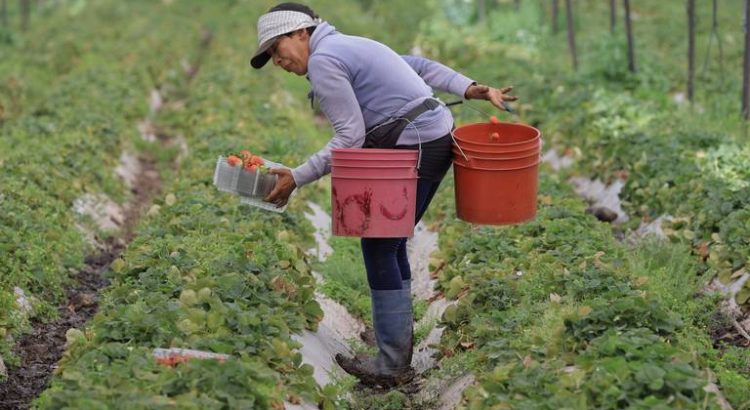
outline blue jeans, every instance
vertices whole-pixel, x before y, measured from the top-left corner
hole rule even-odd
[[[402,289],[402,280],[411,280],[411,274],[406,247],[407,238],[361,238],[361,245],[370,288],[378,290],[391,290]],[[434,196],[442,180],[428,180],[420,178],[417,184],[415,225],[422,217]]]

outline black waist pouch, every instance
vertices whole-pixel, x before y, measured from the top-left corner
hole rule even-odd
[[[395,147],[401,134],[407,125],[423,113],[434,109],[440,106],[439,102],[432,98],[427,98],[420,104],[399,118],[393,118],[372,127],[366,131],[363,148],[377,148],[390,149]]]

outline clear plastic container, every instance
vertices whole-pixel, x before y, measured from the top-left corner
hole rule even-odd
[[[267,202],[263,200],[273,189],[276,183],[277,176],[264,171],[248,171],[238,166],[232,166],[227,163],[226,157],[220,155],[217,161],[214,176],[214,184],[219,191],[235,194],[239,195],[241,203],[280,213],[286,210],[288,203],[282,207],[278,207],[274,204]],[[264,159],[265,166],[269,168],[288,168],[286,166]],[[292,195],[297,191],[295,190]]]

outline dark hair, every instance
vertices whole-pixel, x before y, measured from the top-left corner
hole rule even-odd
[[[284,2],[286,3],[281,3],[271,8],[268,12],[281,11],[294,11],[304,13],[315,19],[320,17],[309,7],[305,5],[297,3],[291,2]],[[316,27],[307,27],[307,32],[311,35],[314,31]]]

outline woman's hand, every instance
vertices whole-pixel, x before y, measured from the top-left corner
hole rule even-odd
[[[477,84],[473,84],[468,87],[464,96],[467,99],[481,99],[490,101],[495,106],[499,109],[506,111],[508,110],[502,105],[503,101],[516,101],[519,97],[507,95],[514,87],[509,86],[499,89],[485,85]]]
[[[296,186],[291,170],[284,168],[273,168],[268,172],[275,175],[278,177],[274,188],[264,200],[267,202],[273,203],[279,208],[284,206],[288,201],[289,197]]]

